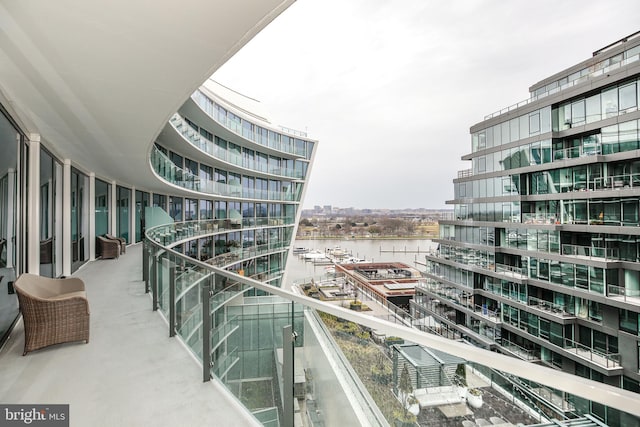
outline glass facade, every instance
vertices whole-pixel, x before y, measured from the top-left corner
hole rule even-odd
[[[117,211],[116,216],[116,232],[118,237],[124,238],[126,242],[130,242],[130,238],[131,220],[130,216],[131,206],[131,189],[121,186],[117,186],[116,190],[117,194],[116,207]]]
[[[425,272],[428,282],[417,288],[412,310],[415,316],[432,319],[442,335],[464,339],[477,345],[619,387],[640,380],[638,366],[640,299],[639,219],[640,215],[640,178],[638,102],[640,98],[638,74],[622,72],[597,84],[583,84],[601,75],[598,70],[624,67],[623,58],[631,52],[629,64],[638,60],[638,45],[608,59],[594,58],[592,66],[533,91],[532,99],[485,118],[471,131],[471,153],[463,158],[472,166],[454,178],[454,220],[441,222],[438,250],[427,256]],[[603,421],[618,420],[620,413],[601,404],[576,399],[574,403]],[[550,98],[548,91],[561,94]],[[570,85],[572,92],[561,92]]]
[[[62,221],[54,221],[62,207],[62,164],[50,155],[45,149],[41,148],[40,153],[40,210],[39,214],[40,228],[40,274],[49,277],[59,277],[62,273]]]
[[[71,217],[71,232],[72,250],[71,254],[72,262],[72,271],[76,270],[89,259],[89,203],[88,199],[89,195],[89,177],[74,168],[72,168],[71,175],[71,207],[70,211]]]
[[[11,289],[8,283],[16,280],[20,258],[17,245],[17,235],[21,222],[19,212],[20,207],[19,194],[21,181],[19,171],[23,146],[22,138],[17,129],[0,110],[0,165],[0,289],[4,290],[0,294],[0,340],[4,341],[18,315],[18,302],[15,294]]]

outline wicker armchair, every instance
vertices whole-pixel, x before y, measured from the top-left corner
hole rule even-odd
[[[19,276],[14,284],[24,321],[25,339],[24,355],[31,351],[39,349],[56,344],[83,340],[89,343],[89,307],[86,295],[84,283],[81,279],[75,278],[53,279],[25,273]]]
[[[119,253],[124,254],[126,251],[126,240],[123,238],[114,236],[110,234],[106,234],[103,236],[107,239],[117,241],[119,242],[121,248],[121,252]]]
[[[96,239],[99,245],[101,257],[103,259],[109,259],[118,258],[120,254],[121,246],[119,241],[115,240],[111,240],[101,236],[97,236]]]

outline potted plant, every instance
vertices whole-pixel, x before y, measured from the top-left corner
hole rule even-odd
[[[467,395],[467,404],[473,408],[478,409],[482,406],[483,402],[482,397],[482,393],[480,389],[474,388],[472,388],[468,390]]]

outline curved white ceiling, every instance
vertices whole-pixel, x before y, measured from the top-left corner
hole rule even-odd
[[[26,133],[40,133],[44,145],[62,159],[69,158],[78,168],[95,172],[96,176],[147,189],[162,191],[163,187],[149,170],[148,154],[151,144],[166,122],[196,88],[256,34],[291,4],[293,0],[224,0],[164,2],[136,0],[113,0],[106,2],[63,0],[53,1],[11,0],[0,3],[0,99]]]

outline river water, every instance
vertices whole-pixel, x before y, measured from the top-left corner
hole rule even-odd
[[[312,250],[317,250],[324,253],[326,249],[332,249],[338,247],[349,252],[356,258],[363,258],[372,262],[401,262],[416,268],[416,260],[424,264],[426,252],[430,249],[435,249],[437,244],[428,239],[400,239],[396,240],[358,239],[328,240],[306,240],[295,240],[293,246],[306,248]],[[295,282],[299,282],[305,279],[319,278],[327,273],[327,266],[314,264],[300,259],[297,255],[293,255],[288,262],[286,270],[286,287]],[[424,270],[423,266],[417,266],[419,270]],[[396,252],[385,252],[394,250]]]

